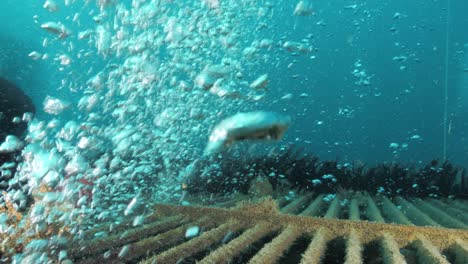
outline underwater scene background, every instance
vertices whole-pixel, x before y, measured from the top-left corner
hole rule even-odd
[[[369,163],[396,160],[419,162],[442,157],[445,68],[448,68],[448,114],[450,129],[448,140],[448,158],[454,162],[467,165],[466,133],[467,127],[465,115],[467,110],[466,77],[466,46],[468,37],[464,29],[468,22],[463,13],[465,2],[454,0],[449,25],[449,65],[445,66],[446,16],[446,1],[416,1],[409,3],[403,1],[360,3],[355,6],[349,0],[330,3],[318,1],[313,3],[314,15],[303,17],[294,16],[288,11],[294,10],[295,4],[282,1],[274,4],[274,10],[265,20],[269,27],[250,33],[244,43],[267,38],[275,41],[300,40],[308,37],[314,52],[301,56],[293,56],[277,46],[264,53],[276,59],[276,65],[257,62],[258,58],[251,59],[256,72],[269,74],[271,87],[264,105],[250,108],[257,109],[282,110],[293,116],[295,120],[286,140],[303,146],[325,159],[360,160]],[[50,91],[56,93],[63,75],[49,62],[32,60],[25,55],[41,48],[43,38],[47,36],[38,23],[51,20],[61,21],[79,11],[81,28],[96,27],[91,15],[83,13],[95,7],[91,4],[81,10],[62,8],[56,13],[47,12],[38,1],[24,2],[20,8],[15,0],[2,1],[2,76],[17,80],[20,86],[32,96],[38,106]],[[91,64],[96,65],[93,74],[106,63],[96,56],[93,61],[85,65],[80,59],[68,67],[80,71],[79,62],[86,68]],[[307,99],[292,100],[279,100],[288,93],[293,94],[295,99],[302,93],[310,94]],[[364,72],[370,84],[359,84],[360,78],[355,71]],[[82,41],[73,41],[76,50],[88,46]],[[75,93],[66,93],[66,99],[77,100],[79,96]],[[42,20],[34,23],[33,15],[39,15]],[[48,118],[39,108],[38,117]],[[389,147],[391,142],[398,143],[398,148]],[[256,6],[266,8],[260,1]],[[287,67],[293,61],[294,67]]]
[[[343,189],[362,190],[377,194],[423,197],[467,197],[468,181],[465,169],[468,165],[468,19],[468,3],[460,0],[409,1],[357,1],[175,0],[64,0],[25,1],[3,0],[0,4],[0,76],[21,89],[35,104],[35,113],[18,116],[14,122],[29,125],[23,136],[2,138],[0,143],[1,165],[0,234],[10,239],[2,245],[1,255],[5,260],[28,261],[39,256],[46,262],[51,258],[50,245],[34,241],[46,235],[66,233],[71,242],[83,239],[83,232],[101,225],[116,225],[130,219],[135,227],[143,224],[154,203],[173,201],[183,204],[188,194],[199,193],[218,194],[247,193],[255,180],[266,178],[274,190],[312,191],[333,195]],[[7,111],[9,100],[5,96],[0,112]]]

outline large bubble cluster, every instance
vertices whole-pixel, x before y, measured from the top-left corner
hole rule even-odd
[[[51,89],[43,102],[43,111],[47,117],[38,117],[31,120],[16,174],[8,184],[12,186],[21,181],[21,188],[7,188],[1,205],[0,222],[0,237],[5,238],[1,249],[8,254],[4,257],[17,262],[33,260],[43,262],[53,259],[67,260],[66,245],[83,239],[85,230],[99,226],[109,226],[98,235],[104,237],[111,233],[114,226],[127,221],[140,225],[151,211],[151,203],[180,198],[183,194],[180,187],[184,178],[179,176],[194,159],[202,154],[211,129],[221,120],[238,112],[256,110],[267,92],[264,88],[268,82],[266,70],[274,57],[267,53],[275,44],[281,50],[283,42],[258,36],[272,28],[268,23],[275,5],[267,1],[244,0],[210,1],[134,0],[130,2],[110,1],[46,0],[43,6],[45,12],[34,16],[36,25],[43,38],[43,46],[29,54],[30,59],[46,61],[55,72],[52,77],[60,76],[56,89]],[[23,143],[10,136],[1,147],[2,151],[19,148]],[[19,211],[23,211],[24,217],[12,217]],[[14,250],[20,247],[25,249],[19,254]],[[301,44],[298,50],[308,49]]]

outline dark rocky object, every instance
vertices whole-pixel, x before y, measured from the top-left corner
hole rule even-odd
[[[35,108],[31,99],[19,88],[14,84],[5,79],[1,78],[0,79],[0,142],[3,142],[8,134],[11,134],[21,138],[24,134],[27,128],[27,122],[20,122],[16,124],[13,122],[13,118],[17,117],[22,118],[23,114],[29,112],[35,114]]]
[[[5,79],[0,78],[0,144],[4,142],[7,135],[13,135],[21,139],[23,138],[27,129],[27,122],[22,121],[23,114],[28,112],[34,114],[35,112],[35,108],[32,101],[19,87]],[[11,181],[16,171],[17,160],[20,155],[20,151],[14,151],[16,152],[0,153],[0,178],[0,191],[11,191],[21,189],[24,193],[28,192],[23,188],[27,185],[23,180]],[[2,168],[4,164],[15,162],[13,166],[9,165],[8,168]],[[4,197],[0,193],[0,205],[4,203]],[[19,122],[13,122],[14,117],[19,117]],[[22,205],[23,208],[26,205]]]

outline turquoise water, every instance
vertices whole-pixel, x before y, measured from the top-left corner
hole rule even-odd
[[[51,222],[71,227],[73,239],[79,239],[81,231],[103,223],[137,219],[137,226],[154,201],[183,200],[185,193],[182,186],[208,159],[215,168],[223,153],[267,155],[293,145],[326,160],[337,160],[343,164],[405,163],[420,167],[434,159],[447,160],[461,166],[468,166],[468,69],[468,19],[463,13],[468,7],[464,1],[348,1],[289,1],[219,0],[185,1],[155,0],[114,1],[110,0],[22,1],[7,0],[0,3],[0,76],[13,82],[32,98],[37,110],[18,152],[16,176],[5,180],[6,187],[2,202],[11,201],[33,219],[32,230],[45,231]],[[20,259],[43,249],[38,249],[18,255]],[[5,219],[1,227],[9,227]],[[255,114],[235,115],[240,112]]]
[[[277,3],[265,21],[270,27],[251,33],[245,45],[256,39],[270,38],[275,41],[300,40],[312,36],[310,42],[316,51],[303,56],[292,56],[277,47],[264,53],[279,65],[258,62],[253,70],[259,72],[269,72],[272,86],[265,101],[267,110],[283,109],[296,119],[287,140],[299,144],[303,144],[322,157],[334,159],[353,160],[358,159],[373,163],[397,159],[414,162],[425,162],[433,158],[442,158],[444,85],[445,71],[445,35],[446,1],[405,3],[400,1],[372,3],[361,3],[354,8],[353,3],[342,1],[332,4],[314,2],[314,16],[300,17],[290,15],[295,5],[291,3]],[[46,95],[62,93],[60,81],[63,76],[50,61],[32,61],[24,55],[34,50],[53,52],[64,49],[64,43],[54,43],[47,49],[41,48],[43,38],[53,37],[39,28],[43,21],[64,21],[76,12],[80,13],[81,29],[94,28],[95,24],[87,13],[96,6],[92,1],[86,7],[62,6],[59,12],[49,13],[36,1],[27,2],[20,7],[15,1],[8,0],[1,3],[4,13],[1,17],[2,33],[2,75],[18,81],[21,87],[32,96],[37,105],[41,105]],[[449,74],[448,78],[450,131],[448,139],[448,159],[461,164],[468,163],[466,144],[466,122],[464,118],[467,109],[466,80],[466,50],[467,36],[463,29],[467,23],[461,11],[464,3],[454,0],[449,29]],[[75,79],[78,71],[100,62],[100,58],[94,56],[93,61],[74,60],[70,70]],[[357,79],[352,73],[355,69],[362,70],[370,77],[371,86],[354,85]],[[310,94],[310,98],[293,103],[279,100],[284,94],[291,93],[297,97],[303,92]],[[77,48],[89,46],[82,41],[72,40],[68,40]],[[408,144],[407,148],[394,149],[389,147],[392,142],[402,145]],[[78,97],[75,92],[63,94],[68,98]],[[420,135],[423,140],[411,140],[412,135]],[[405,56],[407,61],[401,62],[393,58]],[[50,117],[39,111],[39,116],[46,118]],[[34,14],[39,16],[36,24],[33,18]],[[354,67],[359,60],[363,66]],[[295,62],[294,67],[287,67],[291,62]],[[394,18],[395,13],[400,13],[399,18]],[[70,23],[70,27],[76,27],[75,23]]]

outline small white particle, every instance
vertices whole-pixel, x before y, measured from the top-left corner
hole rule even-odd
[[[192,238],[198,235],[200,230],[201,229],[197,226],[194,226],[190,227],[186,230],[185,235],[186,238]]]

